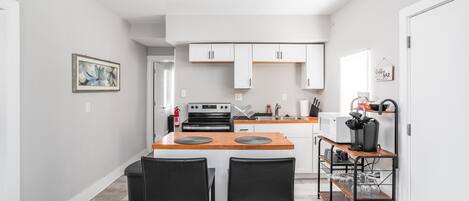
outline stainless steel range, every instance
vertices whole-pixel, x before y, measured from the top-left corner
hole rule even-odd
[[[182,131],[191,132],[228,132],[232,131],[233,126],[231,120],[231,103],[188,103],[188,119],[182,123]]]

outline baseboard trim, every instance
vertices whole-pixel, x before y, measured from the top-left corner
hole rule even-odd
[[[115,169],[110,173],[97,181],[93,184],[85,189],[81,192],[73,197],[68,201],[88,201],[95,197],[97,195],[122,175],[126,167],[132,163],[140,159],[142,155],[143,156],[148,154],[147,150],[145,149],[136,155],[120,166]]]

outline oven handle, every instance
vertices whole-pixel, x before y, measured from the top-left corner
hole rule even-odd
[[[229,130],[230,128],[230,126],[183,126],[183,129],[192,130]]]

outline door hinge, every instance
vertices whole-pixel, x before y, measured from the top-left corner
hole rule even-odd
[[[411,46],[411,36],[407,36],[407,48],[409,48],[410,50]]]
[[[410,136],[411,136],[411,124],[407,124],[407,135]]]

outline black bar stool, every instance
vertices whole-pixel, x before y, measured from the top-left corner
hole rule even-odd
[[[211,168],[207,170],[207,158],[178,159],[160,158],[152,158],[142,157],[143,174],[145,186],[145,201],[171,201],[175,200],[188,201],[215,201],[215,169]]]
[[[228,201],[294,201],[294,182],[295,158],[283,158],[261,159],[231,158],[230,161],[229,177],[228,192]]]
[[[127,177],[128,191],[128,200],[131,201],[144,201],[144,185],[143,174],[142,169],[141,162],[140,160],[133,163],[126,168],[124,173]]]

